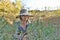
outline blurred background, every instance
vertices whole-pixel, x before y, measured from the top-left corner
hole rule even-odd
[[[28,9],[29,13],[30,13],[34,15],[34,17],[30,18],[31,22],[32,22],[29,26],[27,31],[29,35],[30,40],[60,40],[60,0],[0,0],[0,40],[14,40],[14,37],[13,36],[18,26],[17,23],[19,20],[19,19],[15,17],[18,15],[19,15],[21,9],[24,8]]]

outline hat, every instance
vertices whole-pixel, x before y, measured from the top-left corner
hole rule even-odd
[[[26,9],[21,9],[20,13],[21,14],[17,16],[17,18],[21,16],[27,16],[32,17],[33,15],[28,13],[28,10]]]

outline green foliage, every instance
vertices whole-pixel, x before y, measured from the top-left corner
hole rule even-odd
[[[45,21],[42,21],[44,22],[39,21],[36,21],[31,24],[29,26],[27,30],[27,31],[29,35],[30,40],[60,40],[60,36],[59,31],[60,26],[56,25],[56,26],[52,23],[48,22],[50,23],[47,23],[47,26]],[[6,22],[4,18],[0,18],[0,40],[13,40],[14,39],[13,36],[18,26],[15,21],[14,25],[12,25],[8,24],[7,20]],[[4,23],[5,23],[5,24],[4,25]],[[2,25],[3,25],[3,26],[2,27]]]

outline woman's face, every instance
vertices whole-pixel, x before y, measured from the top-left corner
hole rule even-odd
[[[27,21],[29,18],[29,16],[21,16],[21,17],[23,21]]]

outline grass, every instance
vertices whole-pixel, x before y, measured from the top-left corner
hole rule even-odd
[[[29,26],[27,30],[27,31],[29,35],[30,40],[60,40],[60,33],[59,35],[60,29],[59,31],[60,26],[56,25],[53,25],[55,24],[48,22],[47,25],[45,21],[37,21],[39,20],[36,21],[29,25]],[[16,23],[15,22],[13,26],[12,26],[8,24],[5,20],[1,18],[0,21],[0,40],[14,40],[13,35],[15,32],[17,28],[18,27]],[[3,24],[6,23],[5,25]],[[3,26],[2,27],[2,25],[3,25]]]

